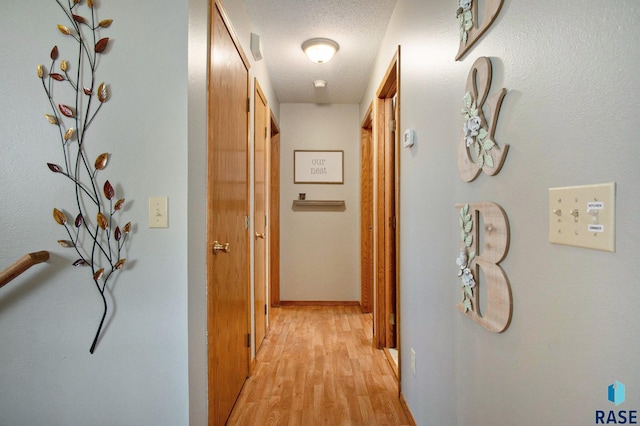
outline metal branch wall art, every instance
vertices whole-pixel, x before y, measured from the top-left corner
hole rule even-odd
[[[49,71],[42,65],[37,66],[37,75],[41,81],[50,106],[50,112],[44,116],[55,127],[62,151],[63,165],[48,163],[48,168],[54,173],[61,176],[70,186],[75,198],[74,206],[70,210],[75,219],[70,223],[66,212],[57,208],[53,208],[53,219],[64,228],[69,239],[58,240],[60,246],[74,250],[79,257],[72,265],[91,268],[90,277],[102,300],[104,310],[89,353],[94,353],[108,310],[108,305],[105,293],[109,281],[115,272],[124,267],[126,259],[122,256],[131,227],[130,221],[120,228],[116,220],[124,206],[126,200],[117,198],[113,184],[98,177],[108,164],[109,154],[104,152],[91,162],[85,150],[91,126],[98,112],[109,99],[108,85],[103,82],[97,83],[97,65],[109,46],[109,37],[100,38],[100,32],[107,29],[112,23],[111,19],[97,20],[93,0],[71,0],[56,0],[68,20],[68,25],[57,24],[58,31],[73,47],[72,60],[62,59],[58,47],[54,46],[50,53],[51,62]]]

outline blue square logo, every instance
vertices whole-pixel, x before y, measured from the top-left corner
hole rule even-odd
[[[617,406],[625,401],[625,385],[616,380],[615,383],[608,386],[608,400],[613,403]]]

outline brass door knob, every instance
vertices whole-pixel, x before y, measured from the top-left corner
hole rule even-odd
[[[260,233],[256,232],[255,234],[255,238],[258,239],[258,238],[265,239],[265,235],[264,233]]]
[[[229,253],[230,251],[230,244],[228,243],[222,244],[217,241],[214,241],[212,246],[213,250],[213,254],[215,255],[219,252]]]

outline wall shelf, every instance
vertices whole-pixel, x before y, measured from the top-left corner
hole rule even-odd
[[[345,200],[293,200],[293,207],[340,207],[345,208]]]

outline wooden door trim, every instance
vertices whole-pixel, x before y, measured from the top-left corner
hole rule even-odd
[[[237,35],[232,25],[231,21],[226,12],[223,5],[221,0],[212,0],[216,9],[217,9],[221,16],[231,36],[233,42],[247,70],[249,70],[251,66],[247,56],[244,51]],[[247,111],[247,115],[249,118],[249,111]],[[247,82],[250,84],[250,81]]]
[[[399,68],[400,46],[398,46],[398,49],[386,71],[381,83],[376,93],[376,98],[387,98],[399,92],[397,89],[399,85]]]
[[[270,114],[271,126],[270,128],[271,132],[270,132],[272,137],[273,136],[280,133],[279,124],[278,125],[275,115],[274,116],[273,111],[270,110]]]
[[[401,62],[401,49],[398,45],[396,57],[396,85],[395,89],[396,95],[396,103],[395,112],[396,128],[394,148],[395,156],[394,173],[395,177],[394,181],[395,209],[396,224],[395,229],[395,268],[396,294],[396,347],[398,351],[398,367],[399,395],[401,391],[401,359],[400,355],[401,351],[401,337],[400,330],[401,320],[400,297],[401,290],[400,275],[400,229],[401,225],[400,216],[400,194],[401,188],[400,173],[401,157],[400,152],[402,128],[401,125]]]
[[[254,77],[254,86],[255,92],[264,102],[268,109],[268,102],[267,98],[261,88],[258,80],[257,77]],[[254,110],[254,114],[255,116],[255,112]]]
[[[268,221],[270,235],[269,258],[270,265],[269,270],[269,298],[271,307],[278,307],[280,304],[280,194],[280,130],[276,118],[270,110],[269,154],[269,216]]]
[[[369,106],[361,126],[361,138],[360,191],[361,195],[360,204],[360,215],[361,227],[360,231],[361,263],[361,295],[360,300],[361,308],[364,313],[372,313],[374,308],[374,283],[375,279],[374,252],[374,235],[373,231],[374,221],[374,191],[373,180],[374,176],[373,145],[373,101]]]
[[[263,269],[264,289],[258,289],[259,284],[257,278],[258,266],[257,245],[259,242],[257,238],[253,238],[254,244],[253,256],[254,260],[254,329],[253,340],[255,349],[254,354],[257,355],[263,339],[266,335],[268,330],[267,311],[267,286],[268,282],[267,267],[267,247],[270,236],[267,219],[268,211],[267,199],[269,191],[268,186],[267,172],[268,168],[267,163],[267,158],[269,114],[268,100],[261,88],[258,79],[254,76],[254,143],[253,147],[254,159],[254,208],[253,213],[254,231],[256,234],[260,231],[255,228],[261,219],[258,216],[258,206],[256,194],[256,189],[258,180],[257,169],[259,165],[257,156],[258,138],[264,138],[262,171],[263,187],[264,228],[261,231],[267,235],[264,241],[264,250]],[[262,129],[257,128],[258,103],[261,102],[260,109],[263,104],[265,109],[264,124],[264,135],[261,136]],[[258,316],[264,316],[264,330],[258,331]],[[259,307],[258,291],[264,292],[264,305]]]
[[[362,128],[372,128],[373,122],[373,100],[369,105],[360,126]]]
[[[385,131],[385,106],[384,98],[377,98],[374,105],[375,115],[375,125],[376,165],[376,179],[375,202],[376,206],[375,229],[376,233],[375,237],[376,245],[375,259],[376,271],[376,293],[374,339],[375,345],[379,350],[386,346],[386,334],[384,331],[386,328],[387,315],[384,301],[386,300],[386,289],[384,284],[385,272],[385,249],[384,239],[386,223],[385,217],[386,215],[384,202],[385,198],[384,188],[385,176],[385,151],[384,147]]]

